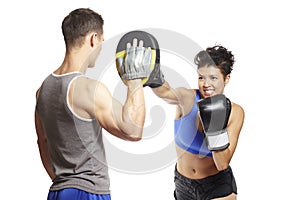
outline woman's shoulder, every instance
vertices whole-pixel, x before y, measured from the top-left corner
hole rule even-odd
[[[234,102],[231,102],[232,106],[231,110],[232,114],[236,115],[235,116],[244,118],[244,114],[245,112],[242,106]]]

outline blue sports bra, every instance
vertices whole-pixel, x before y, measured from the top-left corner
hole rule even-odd
[[[196,124],[196,119],[198,114],[197,101],[201,99],[199,90],[196,90],[196,94],[193,107],[189,113],[179,119],[174,120],[174,131],[175,141],[178,146],[187,151],[191,153],[200,155],[201,156],[212,157],[212,153],[208,148],[204,141],[204,134],[198,130],[198,124]]]

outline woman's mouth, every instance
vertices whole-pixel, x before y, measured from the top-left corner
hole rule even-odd
[[[214,90],[212,89],[207,89],[203,90],[204,92],[204,96],[212,96],[214,94]]]

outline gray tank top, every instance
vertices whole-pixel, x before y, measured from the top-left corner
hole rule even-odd
[[[71,108],[68,102],[68,91],[70,83],[76,78],[83,75],[77,72],[60,75],[50,74],[43,83],[40,90],[37,102],[36,110],[40,118],[47,137],[49,149],[55,175],[56,175],[50,188],[51,191],[67,188],[77,188],[91,193],[100,194],[106,194],[110,193],[109,188],[109,184],[108,170],[102,138],[102,128],[96,119],[88,119],[78,116]]]

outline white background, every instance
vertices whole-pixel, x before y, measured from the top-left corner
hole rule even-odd
[[[195,41],[203,48],[217,44],[221,44],[233,51],[237,60],[232,73],[232,79],[226,90],[227,96],[233,101],[242,105],[246,113],[245,121],[236,152],[231,163],[238,184],[239,200],[258,199],[296,199],[299,190],[297,185],[299,178],[299,144],[298,140],[299,128],[299,102],[296,98],[299,93],[299,82],[298,77],[300,36],[299,23],[300,15],[297,1],[264,1],[254,0],[245,2],[236,0],[220,1],[213,0],[209,1],[193,0],[184,1],[166,0],[153,0],[149,1],[135,0],[120,1],[104,0],[59,0],[52,1],[22,0],[1,1],[0,21],[1,28],[0,46],[1,50],[1,101],[1,138],[0,142],[1,162],[0,168],[1,176],[1,199],[25,199],[38,200],[45,199],[51,182],[43,168],[39,157],[34,124],[35,92],[44,78],[61,64],[64,54],[64,43],[60,28],[62,19],[72,10],[79,7],[88,7],[102,14],[105,21],[105,40],[121,33],[141,28],[161,28],[178,32]],[[168,167],[152,173],[136,175],[110,170],[112,200],[132,200],[173,199],[173,176],[174,164]],[[168,116],[163,133],[173,135],[173,124],[172,120],[174,109],[158,99],[147,103],[149,111],[153,105],[158,104],[164,107]],[[187,79],[192,87],[197,87],[192,73]],[[151,145],[146,145],[147,150],[152,152]],[[152,123],[148,113],[147,123]],[[111,88],[111,83],[106,81],[107,86]],[[179,70],[182,66],[173,66]],[[150,90],[146,89],[151,98]]]

